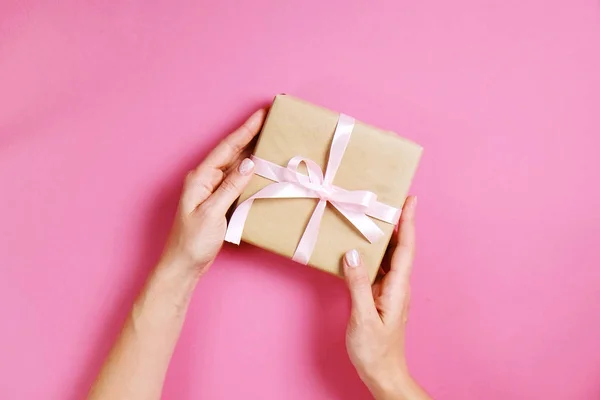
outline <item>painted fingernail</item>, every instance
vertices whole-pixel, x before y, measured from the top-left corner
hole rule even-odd
[[[416,208],[417,204],[417,196],[414,196],[413,198],[412,207],[413,209]]]
[[[360,256],[357,250],[354,249],[349,251],[345,254],[345,259],[347,264],[351,267],[355,268],[356,266],[357,268],[360,263]]]
[[[239,172],[243,175],[249,175],[252,170],[254,166],[254,162],[250,159],[246,157],[241,163],[239,167]]]

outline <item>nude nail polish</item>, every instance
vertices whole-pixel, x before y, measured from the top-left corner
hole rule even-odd
[[[243,175],[249,175],[251,172],[254,166],[254,162],[250,159],[246,158],[241,163],[239,167],[239,172]]]
[[[355,268],[356,266],[357,268],[360,263],[360,256],[357,250],[353,249],[353,250],[348,251],[345,255],[346,262],[349,266]]]

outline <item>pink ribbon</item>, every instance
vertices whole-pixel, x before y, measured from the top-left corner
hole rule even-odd
[[[318,198],[319,200],[296,249],[292,259],[307,265],[317,240],[320,225],[327,202],[331,203],[371,244],[383,236],[383,232],[369,216],[391,224],[397,224],[401,210],[397,208],[378,202],[374,192],[359,190],[348,190],[332,185],[333,179],[340,165],[356,121],[347,115],[340,114],[333,137],[326,169],[324,175],[319,165],[309,159],[298,156],[291,158],[286,168],[252,155],[256,174],[274,182],[239,204],[231,217],[224,241],[239,244],[242,236],[243,228],[252,204],[254,200],[264,198]],[[299,172],[298,167],[302,162],[307,166],[308,176]]]

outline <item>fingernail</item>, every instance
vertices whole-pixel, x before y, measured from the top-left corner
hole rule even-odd
[[[417,204],[417,196],[414,196],[412,206],[413,209],[416,208]]]
[[[239,172],[243,175],[249,175],[252,170],[254,166],[254,162],[250,159],[246,157],[241,163],[239,167]]]
[[[357,250],[354,249],[349,251],[345,254],[345,259],[347,264],[351,267],[355,268],[356,266],[357,268],[360,263],[360,256]]]

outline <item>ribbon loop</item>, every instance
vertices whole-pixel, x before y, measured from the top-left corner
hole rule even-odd
[[[308,263],[317,240],[320,225],[327,203],[331,203],[369,242],[373,243],[383,236],[383,232],[369,216],[391,224],[396,224],[400,216],[400,209],[378,202],[375,193],[363,190],[348,190],[332,185],[333,180],[340,165],[356,121],[345,114],[340,114],[334,133],[325,172],[312,160],[299,156],[294,157],[283,167],[252,155],[256,174],[274,182],[256,193],[238,205],[231,218],[226,233],[225,240],[236,244],[240,242],[244,225],[254,199],[267,198],[315,198],[319,201],[309,221],[292,258],[303,265]],[[299,167],[304,162],[308,175],[299,172]]]
[[[322,171],[318,164],[311,160],[298,156],[291,159],[288,163],[287,167],[291,174],[291,179],[294,180],[303,185],[308,185],[312,184],[316,187],[322,185],[324,180]],[[308,173],[308,179],[305,174],[301,174],[298,170],[301,163],[305,163]]]

